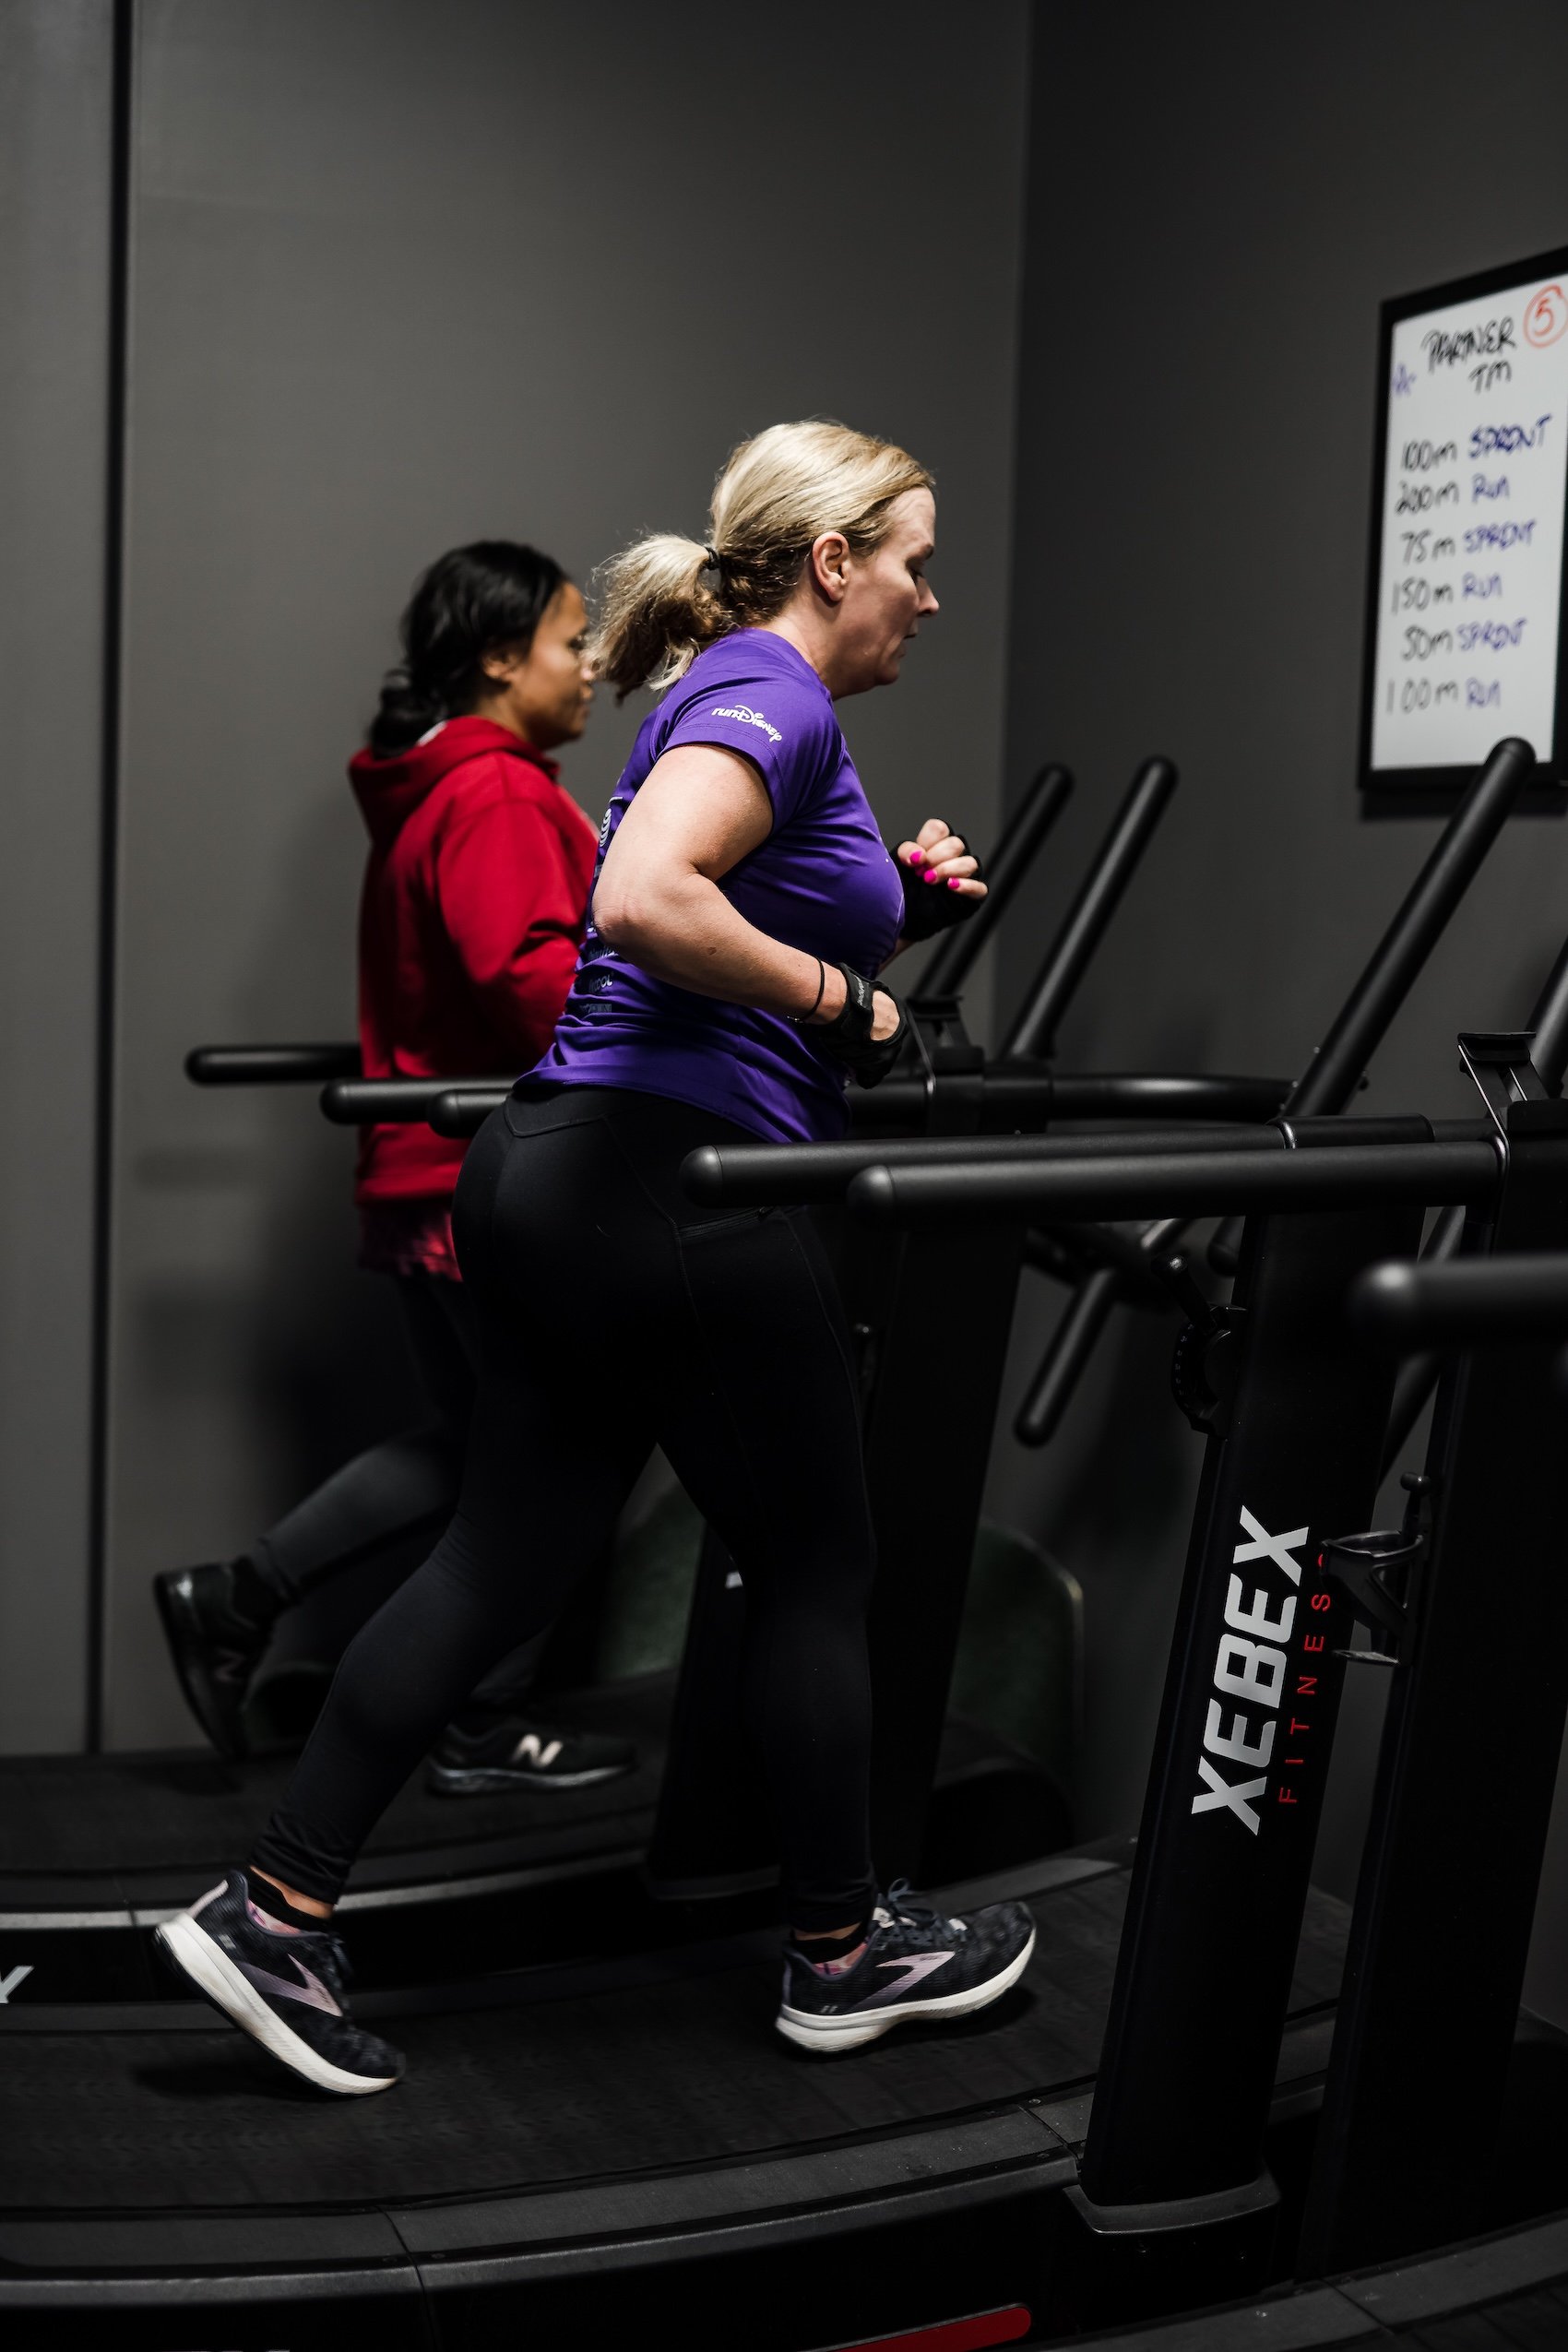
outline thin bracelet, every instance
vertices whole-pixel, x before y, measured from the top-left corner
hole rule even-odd
[[[805,1016],[789,1016],[796,1026],[804,1026],[814,1017],[823,1000],[826,983],[826,967],[823,959],[818,956],[818,986],[813,1004]]]

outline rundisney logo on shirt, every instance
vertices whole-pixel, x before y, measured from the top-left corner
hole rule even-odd
[[[780,731],[770,724],[762,713],[743,705],[730,707],[713,707],[710,716],[735,719],[756,727],[768,735],[771,741],[777,743],[782,740]]]

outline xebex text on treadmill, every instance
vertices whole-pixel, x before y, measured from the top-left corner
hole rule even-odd
[[[1198,1769],[1200,1787],[1192,1802],[1191,1812],[1231,1814],[1255,1837],[1261,1825],[1255,1804],[1265,1791],[1289,1663],[1285,1645],[1290,1639],[1297,1609],[1296,1590],[1279,1598],[1277,1614],[1271,1614],[1269,1590],[1259,1585],[1247,1596],[1240,1574],[1231,1574],[1213,1680],[1218,1696],[1210,1699]],[[1244,1505],[1240,1512],[1241,1538],[1233,1550],[1234,1566],[1267,1559],[1295,1589],[1301,1582],[1301,1563],[1292,1555],[1307,1542],[1307,1526],[1274,1537]],[[1311,1730],[1310,1720],[1293,1712],[1298,1704],[1309,1706],[1316,1697],[1317,1674],[1298,1672],[1289,1727],[1291,1745]],[[1255,1776],[1231,1781],[1209,1759],[1250,1768]],[[1323,1651],[1324,1635],[1308,1633],[1301,1641],[1302,1653]],[[1282,1778],[1276,1796],[1281,1805],[1294,1805],[1296,1793]],[[1314,1611],[1330,1609],[1332,1597],[1318,1591],[1308,1604]],[[1284,1757],[1286,1765],[1304,1764],[1304,1755]],[[1231,1707],[1228,1727],[1224,1701],[1246,1703]],[[1262,1712],[1261,1724],[1246,1711],[1248,1705]]]

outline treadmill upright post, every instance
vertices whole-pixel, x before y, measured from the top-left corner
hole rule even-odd
[[[1393,1368],[1360,1345],[1329,1308],[1361,1267],[1385,1253],[1414,1253],[1420,1233],[1420,1206],[1403,1205],[1248,1219],[1236,1290],[1241,1362],[1229,1419],[1208,1439],[1081,2178],[1084,2216],[1097,2234],[1116,2235],[1115,2210],[1218,2195],[1256,2180],[1325,1779],[1350,1621],[1349,1605],[1318,1576],[1318,1547],[1341,1526],[1364,1524],[1373,1501]]]

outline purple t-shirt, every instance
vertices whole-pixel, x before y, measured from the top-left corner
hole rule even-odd
[[[743,755],[761,775],[774,810],[772,832],[719,885],[739,912],[768,937],[873,976],[894,948],[905,907],[901,880],[880,837],[825,686],[803,656],[776,633],[753,629],[731,633],[703,651],[644,723],[606,814],[599,848],[600,867],[629,802],[663,752],[680,744],[714,744]],[[826,1140],[841,1134],[847,1123],[844,1074],[816,1046],[810,1032],[774,1014],[701,996],[650,975],[606,944],[590,918],[574,982],[551,1047],[531,1075],[535,1079],[635,1089],[693,1103],[771,1140]]]

